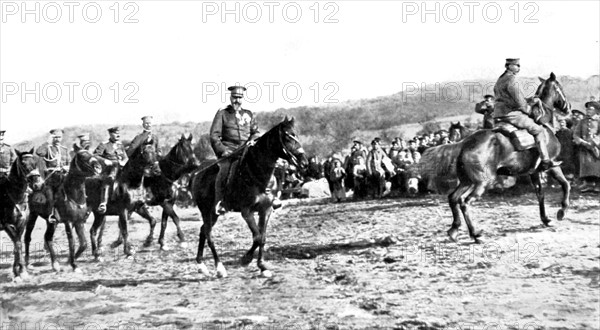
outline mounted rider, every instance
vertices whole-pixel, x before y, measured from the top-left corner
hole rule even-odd
[[[233,162],[237,164],[238,157],[228,157],[235,151],[246,145],[252,146],[260,135],[254,114],[250,111],[241,107],[244,94],[246,88],[242,86],[232,86],[227,89],[231,92],[230,100],[231,104],[224,109],[218,110],[213,120],[210,131],[210,139],[212,148],[219,159],[219,172],[216,178],[215,185],[215,200],[216,204],[215,211],[218,214],[224,214],[227,210],[227,205],[224,205],[223,199],[226,186],[235,170],[236,165],[232,166]],[[273,200],[273,209],[281,207],[281,203],[274,195]]]
[[[36,153],[42,160],[44,178],[46,187],[45,192],[50,213],[49,220],[51,223],[57,221],[56,215],[54,207],[55,201],[54,199],[69,169],[69,165],[70,159],[68,149],[61,144],[64,132],[62,129],[54,129],[50,131],[51,139],[50,143],[46,142],[36,149]]]
[[[9,175],[12,164],[17,158],[15,150],[9,145],[4,143],[4,137],[6,130],[0,130],[0,184],[7,180]]]
[[[113,127],[108,129],[109,136],[109,140],[98,145],[93,154],[97,157],[100,162],[104,163],[104,167],[102,175],[104,176],[101,193],[101,201],[98,208],[98,213],[103,214],[106,210],[110,189],[110,185],[115,183],[118,172],[128,161],[128,156],[123,145],[120,140],[120,127]]]
[[[529,134],[533,135],[541,158],[541,163],[538,170],[546,170],[552,167],[560,165],[560,162],[555,162],[550,159],[547,147],[547,139],[544,133],[544,128],[533,120],[530,115],[532,110],[519,88],[516,77],[520,70],[520,60],[517,58],[510,58],[506,60],[505,66],[506,70],[498,79],[494,87],[494,93],[496,97],[493,115],[495,126],[501,123],[508,123],[519,129],[526,129]],[[533,102],[538,101],[534,98]]]

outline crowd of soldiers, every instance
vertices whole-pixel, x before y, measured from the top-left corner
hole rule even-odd
[[[349,189],[353,189],[353,199],[361,199],[370,196],[380,198],[388,194],[390,189],[384,185],[393,177],[398,175],[400,181],[406,181],[405,174],[417,165],[420,161],[422,153],[428,148],[444,144],[456,143],[450,139],[448,130],[442,129],[437,131],[418,135],[410,139],[397,137],[389,141],[384,141],[378,137],[374,138],[368,148],[360,139],[354,139],[347,155],[343,156],[344,152],[334,152],[326,159],[320,160],[318,156],[310,156],[307,170],[302,172],[283,161],[278,164],[280,187],[284,190],[294,190],[299,194],[301,185],[306,182],[325,178],[328,183],[333,201],[341,201],[346,199],[346,193]]]

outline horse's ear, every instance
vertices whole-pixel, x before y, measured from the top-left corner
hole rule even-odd
[[[73,143],[73,148],[75,152],[77,152],[81,150],[83,148],[79,147],[80,146],[76,143]]]
[[[15,148],[15,152],[19,158],[20,158],[23,153],[16,149]]]
[[[180,140],[184,140],[185,138],[185,136],[183,132],[180,139]]]
[[[190,133],[188,139],[188,141],[192,141],[193,137],[192,133]]]
[[[32,154],[33,156],[34,152],[34,147],[32,147],[30,151],[28,153]]]
[[[554,73],[552,72],[551,71],[550,78],[549,79],[553,81],[556,80],[556,77]]]
[[[538,78],[542,84],[543,83],[546,82],[544,81],[546,80],[541,77],[538,77]]]
[[[461,124],[459,120],[457,123],[457,126],[461,126]]]
[[[285,118],[283,120],[284,123],[287,123],[289,120],[288,115],[285,115]]]
[[[296,119],[292,116],[290,120],[288,121],[293,124],[295,120]]]

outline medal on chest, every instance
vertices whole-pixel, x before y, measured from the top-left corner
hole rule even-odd
[[[244,126],[250,122],[251,121],[251,117],[246,113],[240,114],[241,113],[236,113],[236,118],[238,121],[238,125],[240,126]]]

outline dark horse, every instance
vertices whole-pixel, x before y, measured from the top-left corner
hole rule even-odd
[[[101,187],[105,179],[95,179],[87,180],[86,187],[88,193],[88,197],[87,201],[93,211],[94,217],[94,222],[90,230],[90,234],[93,254],[97,261],[101,261],[101,253],[102,239],[104,228],[106,215],[119,216],[119,227],[120,231],[119,238],[113,245],[114,248],[122,243],[124,244],[124,254],[128,257],[133,255],[131,247],[128,241],[128,222],[129,214],[134,210],[141,212],[147,212],[147,208],[143,207],[146,198],[140,192],[145,173],[149,173],[151,169],[157,170],[152,166],[157,160],[155,148],[151,145],[142,145],[134,150],[129,160],[119,172],[116,179],[116,183],[111,187],[112,192],[107,204],[106,212],[101,215],[98,211],[98,207],[101,201]],[[148,245],[153,241],[153,232],[157,221],[149,214],[144,214],[144,218],[148,219],[150,223],[150,231],[145,244]]]
[[[86,188],[85,183],[87,178],[100,174],[102,169],[101,165],[98,161],[89,151],[74,144],[75,155],[71,161],[69,171],[64,178],[60,186],[56,195],[55,207],[58,212],[58,218],[60,222],[64,223],[69,246],[69,263],[74,271],[79,271],[74,261],[87,249],[87,243],[85,235],[85,222],[89,216],[90,212],[86,200]],[[31,240],[31,234],[34,228],[38,216],[40,215],[46,220],[47,224],[44,240],[44,244],[50,255],[52,266],[55,271],[59,271],[59,266],[53,244],[53,236],[58,222],[48,222],[49,214],[40,210],[48,210],[44,205],[35,204],[35,199],[30,204],[31,210],[27,225],[25,237],[26,253],[26,263],[29,264],[29,248]],[[75,253],[75,244],[73,239],[72,226],[74,227],[79,241],[79,247]],[[34,176],[33,186],[39,186],[39,176]]]
[[[27,276],[27,271],[23,263],[21,238],[25,228],[28,210],[26,194],[27,188],[27,175],[36,168],[37,163],[33,156],[33,150],[26,152],[16,151],[18,158],[12,164],[8,177],[0,182],[0,231],[4,230],[12,241],[14,246],[14,255],[13,272],[15,281],[20,281]]]
[[[271,191],[275,184],[273,175],[277,159],[282,158],[299,167],[306,167],[308,162],[301,145],[294,131],[294,119],[287,118],[267,132],[257,140],[254,146],[243,148],[241,158],[228,189],[224,197],[231,208],[237,212],[241,212],[253,235],[253,242],[252,246],[242,259],[242,264],[247,265],[252,261],[255,250],[259,248],[257,264],[264,277],[272,276],[262,260],[267,224],[272,211],[272,196]],[[214,258],[218,277],[224,277],[228,275],[218,256],[211,234],[212,229],[219,217],[215,212],[215,181],[219,168],[216,162],[192,173],[191,187],[194,197],[203,218],[196,261],[199,265],[199,271],[205,275],[209,274],[206,266],[203,262],[203,252],[206,241],[211,250]],[[254,212],[258,212],[259,220],[258,226],[255,221]]]
[[[152,192],[152,199],[144,204],[143,207],[160,205],[163,210],[162,214],[160,235],[158,240],[162,250],[167,250],[164,240],[164,236],[167,225],[168,218],[171,217],[177,229],[177,235],[181,243],[185,242],[185,237],[180,227],[179,218],[173,208],[176,196],[173,183],[183,175],[199,167],[199,162],[193,151],[192,142],[193,137],[191,133],[187,139],[183,134],[177,143],[164,158],[159,161],[161,175],[148,177],[144,179],[144,187]]]
[[[449,133],[449,140],[452,142],[457,142],[467,137],[471,133],[468,128],[463,125],[459,121],[455,123],[453,121],[448,129]]]
[[[458,229],[461,223],[460,216],[462,214],[468,227],[470,236],[479,244],[481,232],[477,232],[473,226],[469,212],[469,206],[475,199],[480,197],[495,180],[498,174],[507,175],[515,175],[529,173],[538,198],[541,221],[545,226],[551,221],[546,215],[544,203],[544,195],[540,179],[540,173],[536,169],[539,162],[539,153],[536,148],[520,151],[516,150],[509,138],[502,133],[491,130],[480,130],[462,140],[462,146],[458,156],[456,165],[457,175],[460,182],[458,186],[449,196],[449,202],[453,217],[453,222],[448,234],[451,240],[457,241]],[[548,80],[540,78],[541,84],[534,95],[542,101],[532,105],[532,113],[537,114],[537,122],[544,124],[550,158],[554,160],[560,153],[560,144],[554,134],[552,125],[555,109],[567,115],[570,111],[570,105],[555,75],[552,72]],[[564,176],[560,167],[556,166],[547,170],[561,185],[563,193],[561,208],[556,216],[559,220],[563,219],[569,206],[570,185]]]

